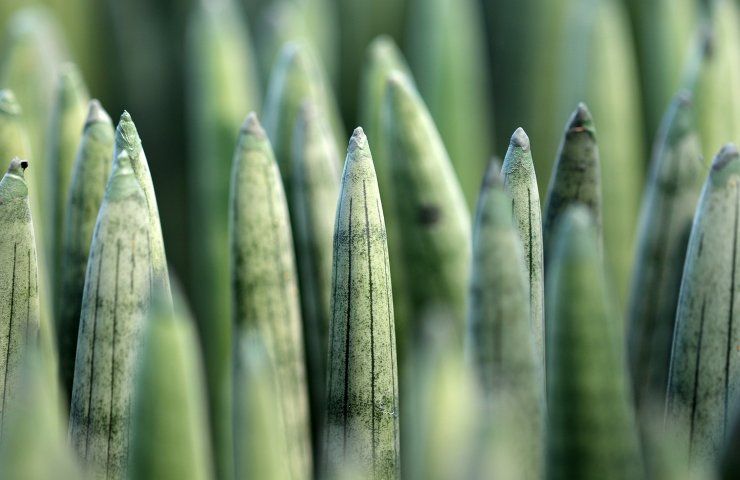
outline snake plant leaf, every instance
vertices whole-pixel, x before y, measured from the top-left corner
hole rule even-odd
[[[549,264],[552,246],[551,242],[561,215],[571,206],[581,204],[587,207],[592,217],[598,242],[601,246],[602,230],[602,216],[601,167],[595,129],[593,119],[585,104],[580,103],[569,119],[560,145],[557,162],[553,170],[548,189],[543,222],[543,241],[545,262]]]
[[[416,350],[408,359],[414,366],[405,369],[402,378],[403,406],[401,421],[403,462],[402,463],[403,477],[412,480],[439,480],[455,478],[491,478],[489,471],[479,475],[467,475],[479,451],[489,457],[492,452],[485,447],[479,448],[478,432],[485,416],[480,409],[480,400],[473,372],[465,360],[461,344],[452,332],[455,324],[442,316],[433,315],[425,320],[422,347]]]
[[[553,255],[548,266],[546,285],[546,316],[548,323],[546,352],[547,358],[547,433],[546,478],[555,480],[600,478],[615,479],[645,479],[639,447],[639,437],[629,390],[629,380],[619,324],[609,317],[618,315],[612,307],[605,279],[605,270],[600,251],[598,236],[592,213],[584,206],[575,206],[567,210],[561,217],[554,241]]]
[[[264,105],[264,125],[274,148],[275,154],[285,186],[287,198],[292,199],[292,163],[290,159],[296,120],[301,107],[307,101],[312,101],[325,115],[330,126],[335,143],[338,147],[343,144],[344,128],[335,102],[321,66],[305,44],[291,42],[284,46],[272,71]]]
[[[30,345],[35,345],[39,334],[39,293],[35,239],[28,195],[29,191],[23,172],[28,166],[28,161],[16,159],[11,161],[7,171],[0,182],[0,281],[3,285],[0,289],[0,304],[2,308],[0,319],[0,349],[0,378],[2,378],[2,397],[0,405],[0,435],[4,424],[4,414],[15,393],[21,365]]]
[[[482,7],[478,0],[410,0],[408,7],[408,48],[410,64],[417,80],[418,88],[434,119],[458,177],[469,207],[475,205],[481,178],[485,172],[487,159],[493,150],[491,105],[486,44],[483,30]],[[453,34],[440,34],[449,31]]]
[[[148,216],[147,199],[135,174],[129,155],[124,149],[114,163],[97,220],[90,250],[83,296],[70,411],[70,438],[79,456],[98,478],[125,478],[129,446],[130,406],[133,393],[135,365],[139,354],[142,328],[148,315],[151,291],[155,276],[153,262],[154,252],[150,232],[152,224]]]
[[[392,72],[397,71],[408,76],[411,82],[412,75],[404,57],[397,44],[388,35],[381,35],[373,40],[368,46],[361,80],[359,114],[361,121],[365,126],[366,134],[373,142],[374,158],[381,194],[385,194],[380,172],[379,153],[385,149],[379,148],[383,133],[381,116],[383,99],[388,78]],[[388,165],[382,165],[387,169]]]
[[[234,431],[235,471],[237,480],[259,479],[270,480],[279,480],[291,478],[285,461],[289,440],[280,429],[274,426],[283,422],[273,365],[270,361],[263,342],[257,334],[246,332],[239,332],[235,347],[234,374]]]
[[[368,47],[362,80],[359,110],[362,125],[373,146],[373,158],[381,199],[386,206],[384,218],[389,240],[398,238],[395,211],[391,208],[394,189],[390,158],[387,146],[387,141],[382,117],[385,91],[390,74],[405,75],[409,82],[413,82],[412,74],[399,48],[390,36],[382,35],[372,41]],[[407,318],[406,305],[401,296],[397,293],[394,297],[395,315],[397,319]],[[403,272],[402,264],[398,262],[391,262],[391,277],[397,280],[394,284],[397,291],[402,287],[401,279]],[[401,254],[392,248],[400,248],[399,242],[389,242],[390,257],[395,258]]]
[[[268,84],[270,73],[283,45],[289,42],[299,42],[308,46],[320,59],[326,70],[328,79],[335,83],[338,67],[338,27],[335,9],[332,0],[278,0],[262,6],[252,14],[255,35],[256,51],[263,83]]]
[[[604,135],[599,137],[599,153],[602,175],[602,221],[604,248],[604,256],[615,293],[615,305],[622,313],[618,320],[624,319],[634,256],[634,242],[648,148],[645,143],[640,98],[639,81],[633,43],[623,0],[574,0],[567,11],[568,25],[564,34],[566,39],[559,55],[559,73],[556,77],[559,87],[557,97],[561,99],[560,108],[555,110],[557,115],[564,115],[574,103],[582,100],[588,104],[595,123]]]
[[[325,434],[324,467],[333,474],[349,464],[366,475],[381,479],[397,479],[400,475],[399,445],[397,357],[387,240],[381,203],[371,154],[367,139],[362,129],[357,127],[350,140],[341,185],[334,237],[332,311],[330,327],[327,406],[327,423]]]
[[[469,308],[467,325],[466,350],[487,404],[503,410],[506,403],[506,416],[516,418],[517,435],[511,437],[527,454],[519,466],[517,478],[541,478],[543,461],[544,390],[541,352],[537,348],[530,310],[529,284],[523,246],[520,239],[519,228],[512,216],[512,199],[504,188],[497,164],[493,163],[487,173],[480,193],[473,236],[473,254],[471,271]]]
[[[57,335],[61,376],[67,401],[71,395],[77,339],[89,252],[98,213],[103,200],[106,185],[112,162],[114,143],[114,129],[110,117],[97,100],[92,100],[89,105],[88,115],[85,121],[81,142],[74,161],[68,195],[66,201],[66,216],[64,232],[62,236],[60,282],[57,301],[59,314],[57,320]]]
[[[740,396],[740,352],[735,348],[740,342],[740,330],[736,316],[738,309],[737,299],[739,286],[736,280],[740,201],[740,156],[734,144],[728,144],[716,155],[699,201],[688,246],[677,311],[666,402],[666,415],[668,419],[690,425],[680,443],[682,454],[691,459],[714,461],[730,426],[732,407]]]
[[[128,478],[172,480],[176,479],[203,480],[214,478],[209,436],[204,371],[194,321],[179,308],[173,310],[167,291],[154,295],[154,301],[144,329],[140,357],[134,381],[135,387],[131,418],[131,433]]]
[[[460,339],[464,330],[467,290],[471,253],[471,236],[470,217],[463,194],[439,134],[427,109],[418,93],[404,75],[393,74],[388,80],[383,102],[383,133],[387,148],[393,191],[389,207],[397,223],[396,238],[390,238],[390,247],[402,272],[394,292],[395,301],[408,303],[399,310],[407,314],[407,318],[399,318],[399,334],[401,347],[413,338],[423,318],[434,310],[443,310],[457,326],[456,333]]]
[[[148,230],[149,238],[148,242],[151,255],[151,262],[153,282],[167,291],[170,291],[168,268],[157,201],[152,180],[147,161],[137,129],[129,113],[124,110],[116,130],[114,153],[114,165],[121,157],[121,153],[126,152],[128,156],[128,161],[136,179],[146,198],[147,218],[151,224]]]
[[[31,155],[29,138],[23,113],[13,93],[9,90],[0,90],[0,158],[10,159],[14,158],[27,159]],[[43,249],[36,249],[37,281],[39,308],[39,323],[40,346],[44,353],[42,360],[50,362],[49,367],[54,370],[57,368],[56,336],[51,311],[51,299],[47,267]],[[43,227],[40,191],[44,190],[40,184],[40,172],[34,172],[43,162],[34,163],[34,168],[24,172],[24,178],[28,186],[28,193],[34,234],[34,238],[42,238],[44,233]],[[53,387],[58,386],[54,382]]]
[[[690,92],[683,91],[674,99],[667,113],[655,143],[650,173],[643,202],[637,242],[637,253],[633,275],[629,317],[628,344],[629,360],[634,390],[639,411],[646,402],[664,403],[676,311],[687,246],[697,202],[706,172],[701,160],[701,148],[695,126],[694,111]]]
[[[230,220],[234,323],[238,331],[245,330],[256,331],[265,340],[267,352],[275,370],[280,406],[284,421],[283,432],[289,445],[285,460],[292,479],[310,478],[312,469],[309,406],[301,324],[300,304],[291,230],[286,198],[282,186],[279,170],[268,138],[254,113],[248,116],[241,129],[238,143],[234,157],[231,183]]]
[[[64,417],[57,398],[49,393],[49,385],[56,381],[55,371],[45,368],[49,364],[43,358],[43,353],[35,348],[30,348],[20,369],[15,399],[9,405],[0,445],[0,477],[9,480],[76,480],[84,477],[76,460],[74,452],[67,442]]]
[[[740,82],[740,56],[738,52],[740,45],[740,6],[731,0],[716,0],[711,3],[708,30],[706,38],[701,39],[699,47],[702,57],[695,89],[698,128],[703,148],[705,158],[712,158],[717,149],[728,141],[740,143],[740,93],[736,87]]]
[[[340,81],[341,103],[345,119],[357,119],[357,101],[364,60],[360,52],[364,52],[372,41],[380,35],[384,34],[389,36],[397,42],[403,42],[403,33],[406,22],[407,0],[335,0],[340,26],[352,26],[339,29],[340,53]]]
[[[198,2],[191,16],[187,34],[188,66],[189,118],[191,146],[189,158],[193,219],[190,223],[190,253],[191,277],[193,300],[207,374],[211,428],[218,478],[229,478],[233,476],[230,381],[232,337],[232,325],[229,275],[228,224],[229,186],[234,145],[245,113],[258,107],[260,102],[260,83],[256,73],[256,62],[246,24],[239,16],[239,6],[232,0],[224,2]]]
[[[670,106],[672,93],[678,91],[686,59],[686,55],[697,26],[700,12],[696,0],[655,0],[648,2],[637,0],[628,0],[626,4],[632,21],[642,90],[642,99],[646,131],[650,138],[657,138],[664,113]]]
[[[528,277],[530,304],[531,328],[534,335],[535,347],[544,367],[544,267],[542,225],[539,193],[529,138],[522,128],[518,128],[512,136],[504,161],[501,173],[505,187],[512,199],[513,216],[522,244]]]
[[[303,325],[303,333],[306,355],[314,451],[321,445],[320,430],[323,426],[326,401],[326,364],[328,353],[329,324],[331,313],[331,282],[334,222],[339,191],[339,156],[327,124],[319,109],[313,103],[306,103],[300,110],[296,123],[292,156],[294,184],[291,189],[293,209],[294,239],[300,287]]]
[[[0,55],[0,88],[6,88],[13,91],[23,111],[24,123],[29,139],[35,173],[38,178],[31,181],[34,186],[40,201],[38,206],[45,206],[49,203],[47,188],[49,171],[48,166],[43,163],[46,159],[48,120],[54,107],[55,90],[59,69],[63,59],[68,55],[61,29],[50,10],[36,5],[17,10],[8,20],[2,51]],[[37,224],[41,221],[39,210]]]
[[[80,73],[74,64],[69,63],[61,66],[57,85],[55,101],[50,120],[47,141],[46,159],[45,163],[49,171],[45,187],[49,193],[44,209],[47,217],[44,223],[51,226],[50,234],[43,239],[51,264],[51,281],[54,288],[55,299],[54,303],[55,321],[59,323],[60,307],[56,299],[61,283],[61,268],[62,246],[67,209],[66,209],[73,169],[86,118],[89,99],[88,92]]]

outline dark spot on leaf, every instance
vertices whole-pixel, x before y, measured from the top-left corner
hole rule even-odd
[[[441,216],[441,211],[437,206],[433,205],[424,205],[419,208],[418,213],[418,222],[423,225],[430,225],[434,224],[438,222]]]

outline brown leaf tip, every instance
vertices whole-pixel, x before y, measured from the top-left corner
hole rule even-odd
[[[587,132],[593,135],[594,133],[594,127],[592,115],[585,103],[579,102],[568,123],[567,133],[576,133]]]

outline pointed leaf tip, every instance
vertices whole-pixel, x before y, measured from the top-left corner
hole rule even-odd
[[[247,116],[241,127],[241,130],[243,133],[261,137],[266,137],[266,134],[255,112],[250,112]]]
[[[580,102],[573,113],[569,122],[568,131],[573,132],[590,131],[588,132],[593,133],[593,118],[588,108],[584,102]]]
[[[348,151],[349,154],[352,155],[356,153],[363,152],[368,150],[368,145],[367,138],[362,127],[357,127],[354,131],[350,140]]]
[[[113,123],[110,117],[101,104],[97,99],[92,99],[89,103],[88,110],[88,114],[85,123],[85,127],[86,127],[94,123]]]
[[[521,148],[526,151],[530,149],[530,142],[529,138],[523,128],[519,126],[512,136],[510,141],[511,145],[517,147]]]
[[[712,177],[716,177],[714,181],[722,179],[726,180],[728,176],[734,173],[740,173],[740,155],[736,146],[732,143],[725,144],[715,157],[712,163]]]
[[[8,168],[7,173],[16,175],[22,177],[24,176],[24,172],[27,167],[28,169],[29,163],[27,160],[22,160],[16,157],[11,160]]]
[[[487,190],[494,188],[503,187],[503,180],[501,177],[501,161],[496,157],[490,158],[490,160],[486,169],[481,187],[481,191]]]

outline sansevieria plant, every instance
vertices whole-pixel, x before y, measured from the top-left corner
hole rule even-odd
[[[146,197],[137,179],[128,153],[124,150],[115,160],[98,217],[91,245],[83,296],[70,411],[70,438],[79,456],[96,476],[113,479],[124,478],[129,451],[129,431],[134,372],[140,349],[142,329],[148,314],[152,286],[154,282],[153,251],[155,247],[150,240],[151,223],[148,214]]]
[[[114,131],[111,119],[97,100],[92,100],[90,104],[81,139],[72,170],[68,195],[66,201],[66,219],[62,238],[57,305],[58,311],[56,329],[59,351],[60,371],[66,398],[70,398],[72,385],[82,300],[89,253],[97,217],[104,195],[113,157]]]
[[[268,357],[273,363],[282,421],[275,426],[285,436],[287,447],[285,461],[292,479],[297,480],[311,477],[312,466],[309,408],[298,284],[287,203],[277,163],[269,140],[256,115],[252,112],[242,125],[234,156],[231,184],[230,215],[232,296],[234,307],[234,324],[239,336],[243,331],[255,332],[263,338]]]
[[[0,378],[2,378],[2,403],[0,403],[0,436],[2,433],[4,415],[8,401],[12,401],[23,359],[29,347],[36,344],[39,331],[39,297],[36,246],[28,196],[30,191],[24,177],[24,171],[29,165],[28,161],[16,159],[11,161],[7,171],[0,182],[0,280],[2,284],[0,291],[0,303],[5,306],[0,317],[0,329],[4,356],[0,354]]]
[[[334,234],[332,316],[330,324],[327,405],[323,468],[331,477],[348,466],[377,479],[396,479],[400,477],[399,416],[396,340],[386,233],[381,203],[369,143],[362,129],[357,127],[350,140],[342,180]]]
[[[715,458],[730,427],[734,408],[740,389],[740,365],[736,360],[736,349],[740,341],[740,331],[737,327],[737,265],[740,260],[737,256],[740,212],[740,155],[732,143],[723,147],[715,158],[700,198],[690,237],[678,303],[666,402],[666,418],[689,425],[680,445],[685,457],[710,461]]]

